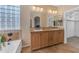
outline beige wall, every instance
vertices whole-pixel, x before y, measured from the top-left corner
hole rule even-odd
[[[21,5],[21,31],[14,31],[13,34],[12,39],[15,40],[13,39],[17,39],[21,38],[23,42],[23,46],[29,46],[31,42],[30,43],[31,38],[30,31],[30,17],[32,10],[31,12],[31,8],[32,6],[25,5]],[[54,7],[56,6],[44,5],[40,5],[42,6],[38,6],[44,8],[44,10],[41,14],[41,27],[46,27],[47,25],[47,19],[48,13],[46,12],[50,9],[54,9],[54,8],[58,9],[59,10],[58,14],[61,15],[63,15],[64,12],[70,9],[72,9],[78,7],[79,7],[78,5],[74,6],[66,5],[61,6],[63,5],[59,6]],[[7,40],[8,38],[7,33],[4,34],[4,35],[6,38]],[[22,37],[21,35],[22,32]],[[59,8],[57,8],[57,7],[58,7]]]
[[[57,7],[49,5],[40,5],[38,6],[34,5],[37,7],[42,7],[43,8],[43,12],[39,12],[41,13],[40,19],[41,17],[41,27],[47,27],[47,22],[48,10],[51,9],[51,10],[56,9],[57,11]],[[32,20],[33,20],[33,19],[32,18]]]
[[[30,31],[30,21],[31,15],[30,17],[32,10],[31,12],[31,8],[32,6],[25,5],[21,5],[21,28],[22,34],[23,46],[29,46],[31,42],[30,43],[31,38]],[[57,8],[53,6],[54,7],[50,6],[42,6],[44,5],[38,7],[43,7],[44,9],[44,10],[41,14],[41,25],[42,27],[46,27],[47,25],[47,11],[48,9]]]
[[[13,33],[14,34],[10,37],[8,35],[8,30],[6,33],[5,31],[3,35],[5,39],[5,41],[6,41],[10,40],[8,39],[11,38],[13,40],[17,40],[21,38],[21,31],[19,30],[15,31],[17,30],[13,30],[12,34]]]
[[[2,36],[6,39],[4,40],[7,41],[10,39],[13,40],[17,40],[21,38],[21,31],[19,30],[7,30],[3,31],[0,31],[0,35],[4,35]],[[14,34],[10,37],[9,38],[8,33],[10,33],[10,32]]]
[[[21,26],[22,34],[23,46],[29,46],[31,42],[30,43],[31,38],[30,31],[30,22],[31,16],[30,16],[32,11],[32,9],[31,11],[32,6],[25,5],[21,5]],[[42,6],[38,6],[44,8],[44,10],[41,14],[41,27],[46,27],[47,25],[47,14],[48,16],[47,10],[52,9],[56,9],[54,8],[58,9],[59,10],[58,14],[61,15],[63,15],[63,11],[64,12],[72,8],[79,7],[77,6],[58,6],[54,7],[56,6],[44,5],[40,5]],[[57,7],[58,7],[59,8],[57,8]]]
[[[30,6],[26,6],[24,5],[22,6],[21,7],[21,26],[22,34],[23,46],[29,46],[30,42]]]
[[[49,6],[51,5],[47,6],[49,5],[45,6],[40,6],[44,8],[44,10],[42,14],[41,15],[42,19],[41,17],[41,21],[42,25],[41,23],[42,27],[47,27],[48,14],[48,10],[51,9],[51,10],[56,9],[58,8],[54,6]]]

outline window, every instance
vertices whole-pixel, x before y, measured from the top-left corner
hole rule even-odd
[[[20,28],[20,6],[18,5],[0,5],[0,30],[19,30]]]

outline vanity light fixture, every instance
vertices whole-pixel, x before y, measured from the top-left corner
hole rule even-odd
[[[57,10],[53,10],[52,12],[53,14],[57,14]]]
[[[56,11],[55,9],[54,14],[57,14],[57,10]]]
[[[51,8],[49,11],[48,9],[48,13],[52,13],[52,12]]]
[[[43,8],[33,6],[32,9],[33,11],[42,12],[43,10]]]
[[[43,10],[43,8],[40,8],[41,13]]]
[[[55,12],[53,9],[52,13],[54,14]]]
[[[33,5],[32,10],[35,11],[36,9],[35,5],[34,7]]]

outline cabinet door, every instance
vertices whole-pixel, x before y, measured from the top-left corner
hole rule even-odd
[[[58,43],[59,35],[58,34],[58,30],[54,30],[52,34],[53,34],[53,44],[57,44]]]
[[[62,42],[64,42],[64,30],[59,30],[59,43]]]
[[[49,43],[48,44],[49,46],[54,44],[53,38],[54,32],[52,31],[49,32],[48,41]]]
[[[31,49],[33,50],[41,48],[40,47],[40,33],[38,32],[35,32],[31,33]]]
[[[45,47],[48,46],[48,32],[41,32],[40,35],[40,45],[41,47]]]
[[[53,38],[54,44],[56,44],[60,43],[64,41],[64,31],[62,30],[55,30],[54,33],[54,40]]]

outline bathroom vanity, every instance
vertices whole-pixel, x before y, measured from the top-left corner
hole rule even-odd
[[[64,31],[63,27],[48,27],[46,28],[42,28],[38,30],[32,29],[31,32],[31,50],[34,50],[42,48],[49,46],[51,46],[57,44],[65,42],[64,41]]]

